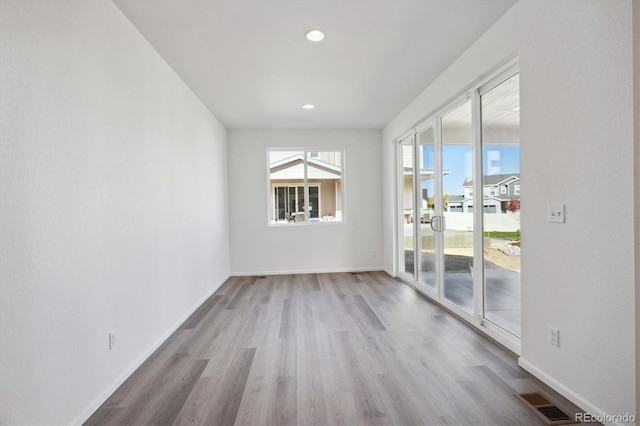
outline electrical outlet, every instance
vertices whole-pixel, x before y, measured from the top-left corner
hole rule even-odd
[[[559,347],[559,329],[554,327],[549,327],[549,344],[553,346]]]
[[[109,350],[114,350],[114,348],[116,344],[116,331],[114,330],[109,333]]]
[[[551,223],[565,223],[565,208],[564,204],[553,204],[548,206],[548,215],[547,220]]]

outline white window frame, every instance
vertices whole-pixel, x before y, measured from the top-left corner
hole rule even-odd
[[[346,213],[345,150],[342,148],[310,148],[288,147],[268,147],[266,151],[267,191],[267,225],[276,227],[283,226],[297,226],[312,225],[312,226],[333,224],[333,225],[346,223]],[[340,193],[335,193],[336,213],[339,204],[341,220],[337,220],[334,215],[334,220],[323,220],[322,211],[322,182],[309,182],[307,171],[308,158],[318,159],[322,152],[340,152]],[[304,175],[303,182],[272,182],[270,176],[271,172],[270,153],[279,151],[284,152],[298,152],[303,154]],[[300,222],[279,222],[277,218],[277,209],[275,197],[275,187],[304,187],[304,198],[303,202],[305,215],[305,220]],[[309,212],[309,187],[318,187],[318,218],[311,219]],[[337,181],[333,184],[337,185]]]

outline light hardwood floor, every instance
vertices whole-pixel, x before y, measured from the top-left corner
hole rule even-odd
[[[514,397],[514,393],[541,389],[541,384],[529,377],[518,367],[514,356],[491,342],[408,286],[382,272],[368,272],[231,278],[188,319],[94,414],[85,424],[150,425],[175,424],[234,425],[543,425],[542,421]],[[576,409],[563,400],[565,408]]]

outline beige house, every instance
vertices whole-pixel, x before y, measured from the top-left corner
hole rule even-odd
[[[279,151],[271,151],[269,155],[270,179],[270,221],[273,223],[294,221],[299,222],[305,222],[304,193],[305,161],[303,152]],[[337,151],[309,152],[306,161],[307,167],[308,197],[309,203],[308,210],[310,222],[342,220],[342,153]]]

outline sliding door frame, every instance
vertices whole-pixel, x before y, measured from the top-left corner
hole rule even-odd
[[[413,280],[417,276],[418,242],[416,238],[416,221],[414,220],[412,224],[413,228],[413,259],[414,265],[413,276],[405,272],[405,267],[406,263],[405,254],[404,192],[404,176],[403,147],[407,139],[411,138],[412,156],[412,173],[414,173],[412,180],[412,207],[415,216],[415,211],[417,187],[415,176],[416,160],[417,160],[416,149],[416,130],[413,129],[396,140],[396,161],[397,171],[396,175],[397,187],[397,209],[398,213],[397,217],[398,249],[396,255],[401,278],[408,282]]]
[[[520,71],[517,57],[486,78],[470,87],[468,91],[421,121],[410,130],[393,141],[396,145],[397,215],[398,249],[396,255],[398,265],[399,277],[415,289],[480,330],[518,355],[521,349],[521,340],[503,329],[484,318],[484,275],[483,178],[481,102],[481,96]],[[436,179],[434,198],[436,205],[434,215],[444,217],[442,178],[443,157],[442,117],[471,99],[472,121],[473,209],[473,265],[471,273],[473,281],[473,312],[469,313],[444,297],[444,232],[435,232],[436,286],[434,291],[419,282],[421,238],[420,220],[415,220],[420,209],[421,191],[418,133],[433,125],[434,133],[434,148],[435,162],[434,179]],[[404,245],[404,214],[403,210],[404,182],[404,166],[402,162],[402,143],[411,137],[413,158],[413,224],[413,251],[414,261],[413,274],[405,272]]]
[[[474,134],[479,142],[476,146],[474,142],[474,150],[477,146],[478,151],[477,162],[479,169],[474,171],[474,205],[483,206],[483,194],[477,194],[476,183],[480,188],[479,191],[483,192],[482,154],[483,150],[482,131],[482,113],[481,102],[482,96],[503,83],[515,75],[519,73],[519,65],[517,62],[506,67],[494,75],[474,90],[474,98],[478,114],[477,115],[478,125],[474,127]],[[476,270],[477,278],[474,276],[474,283],[477,283],[480,288],[479,297],[476,297],[476,313],[479,325],[483,327],[493,334],[503,335],[506,340],[516,342],[519,349],[520,339],[484,317],[484,298],[486,287],[484,268],[484,216],[483,211],[474,218],[482,231],[479,236],[475,235],[479,240],[474,242],[476,249],[482,257],[482,261],[478,263]],[[520,309],[522,306],[522,298],[520,301]],[[476,199],[476,194],[481,198]],[[519,350],[516,353],[520,354]]]

